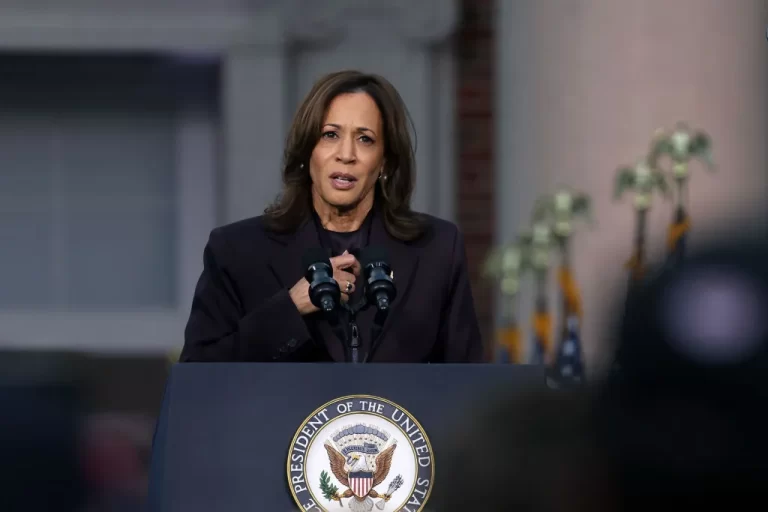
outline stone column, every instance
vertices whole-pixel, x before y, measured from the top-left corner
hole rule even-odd
[[[222,224],[261,214],[266,206],[274,199],[281,187],[281,173],[282,153],[288,122],[286,111],[285,66],[285,54],[283,45],[275,43],[232,48],[223,56],[222,83],[222,113],[223,135],[222,139],[224,176],[220,183],[223,194],[222,209],[219,213]]]
[[[585,304],[585,322],[582,330],[587,358],[598,363],[604,353],[601,348],[624,293],[625,273],[623,266],[631,251],[633,213],[629,202],[613,202],[613,182],[617,166],[631,163],[646,152],[653,130],[682,120],[711,134],[720,172],[712,175],[695,168],[690,188],[693,229],[690,240],[694,246],[715,231],[741,229],[741,218],[749,218],[757,229],[764,230],[768,214],[764,198],[768,188],[768,43],[765,39],[768,5],[762,0],[723,2],[716,0],[553,0],[543,1],[498,2],[497,105],[497,241],[510,241],[526,222],[536,196],[560,185],[570,185],[592,194],[598,224],[593,232],[583,232],[574,239],[574,264]],[[651,257],[662,257],[666,229],[672,214],[672,205],[657,201],[649,219],[649,250]]]

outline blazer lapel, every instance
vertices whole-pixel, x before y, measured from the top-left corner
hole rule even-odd
[[[419,261],[419,249],[413,245],[397,240],[387,232],[381,215],[377,214],[373,219],[369,245],[382,248],[386,251],[393,274],[393,278],[397,291],[397,296],[391,307],[377,340],[372,340],[377,349],[375,353],[371,354],[371,358],[374,358],[379,349],[378,345],[385,336],[400,312],[403,304],[405,303],[416,273]]]
[[[269,233],[269,238],[277,243],[270,245],[269,264],[278,281],[283,287],[290,288],[303,276],[302,260],[306,250],[320,246],[317,234],[313,223],[311,219],[304,222],[296,232],[287,234]]]

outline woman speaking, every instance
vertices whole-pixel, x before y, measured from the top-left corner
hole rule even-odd
[[[414,155],[405,105],[394,87],[380,76],[345,70],[325,76],[316,83],[296,113],[288,136],[284,154],[282,194],[261,216],[240,221],[213,230],[204,251],[204,269],[195,290],[180,361],[344,361],[349,359],[349,325],[353,325],[361,361],[413,363],[482,362],[483,352],[467,270],[464,241],[455,224],[410,210],[410,200],[415,180]],[[349,305],[365,303],[365,282],[358,256],[373,246],[386,255],[397,294],[383,322],[373,305],[352,315],[347,308],[337,308],[339,318],[318,310],[310,299],[310,283],[305,277],[305,254],[322,250],[328,255],[333,278],[341,290],[340,302]]]

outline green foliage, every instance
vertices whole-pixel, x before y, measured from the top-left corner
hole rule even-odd
[[[331,481],[330,475],[326,471],[322,471],[320,477],[320,488],[323,495],[327,500],[331,501],[338,500],[338,487],[334,485]]]

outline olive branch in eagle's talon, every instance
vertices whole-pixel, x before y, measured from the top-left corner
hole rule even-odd
[[[340,506],[344,507],[341,500],[343,496],[339,494],[339,488],[331,482],[330,475],[326,471],[322,471],[320,477],[320,489],[326,499],[330,501],[339,501]]]

